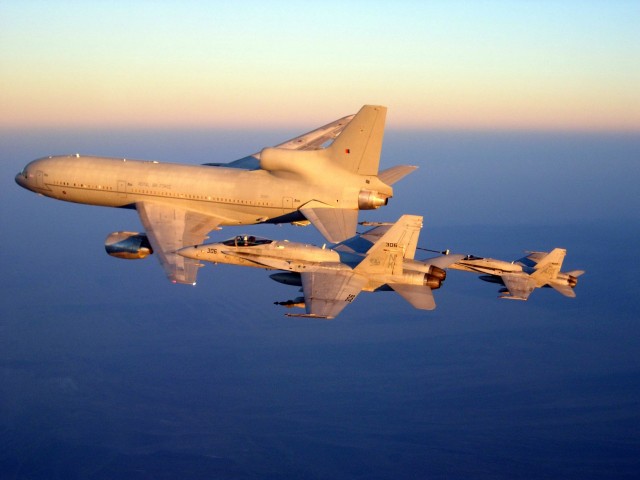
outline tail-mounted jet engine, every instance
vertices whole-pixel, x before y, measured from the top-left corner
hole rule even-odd
[[[361,190],[359,194],[358,201],[358,205],[359,209],[363,210],[367,210],[378,209],[379,207],[387,205],[388,201],[388,197],[382,196],[377,192],[369,190]]]
[[[567,283],[571,288],[575,288],[578,282],[578,280],[576,276],[569,274],[567,274]],[[558,275],[559,280],[561,276],[562,275]]]
[[[121,231],[112,233],[107,236],[105,243],[105,249],[108,254],[114,257],[124,259],[141,259],[153,254],[153,250],[145,234],[134,232]]]
[[[408,271],[403,272],[403,277],[406,283],[416,285],[422,285],[430,287],[432,290],[439,289],[446,278],[446,271],[438,267],[431,265],[428,273]]]

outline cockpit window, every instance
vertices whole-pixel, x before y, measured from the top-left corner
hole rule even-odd
[[[222,242],[224,245],[231,246],[253,246],[269,244],[273,242],[273,240],[268,239],[251,235],[240,235]]]

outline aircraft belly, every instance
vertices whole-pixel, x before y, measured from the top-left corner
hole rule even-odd
[[[332,208],[357,208],[357,191],[352,192],[343,186],[318,185],[310,188],[309,184],[296,179],[279,177],[261,170],[249,171],[229,168],[175,164],[99,157],[67,156],[44,159],[42,164],[43,176],[41,194],[72,202],[114,207],[127,207],[139,202],[150,202],[171,205],[209,215],[214,215],[222,219],[221,225],[253,224],[294,215],[293,221],[301,220],[298,208],[312,200],[318,201]]]

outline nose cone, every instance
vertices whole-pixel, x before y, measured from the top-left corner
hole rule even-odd
[[[199,259],[199,256],[200,250],[198,247],[190,246],[191,247],[186,247],[176,251],[177,254],[187,258],[198,259]]]
[[[15,176],[15,182],[20,186],[28,189],[27,182],[26,174],[22,172]]]

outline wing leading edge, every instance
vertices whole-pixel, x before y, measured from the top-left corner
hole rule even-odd
[[[190,284],[194,285],[196,282],[197,272],[200,265],[198,261],[178,255],[175,252],[183,247],[202,243],[210,231],[215,229],[221,223],[221,219],[174,207],[146,202],[140,202],[135,205],[152,247],[157,254],[168,278],[175,283]]]

